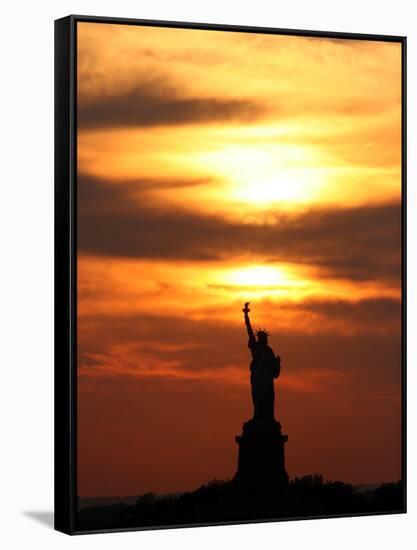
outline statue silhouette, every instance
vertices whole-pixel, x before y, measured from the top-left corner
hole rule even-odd
[[[243,310],[246,328],[249,337],[248,346],[251,351],[252,359],[250,366],[251,377],[250,377],[252,398],[254,407],[254,411],[253,420],[274,421],[274,380],[279,376],[281,367],[281,360],[279,356],[276,357],[272,349],[268,344],[268,333],[264,330],[259,330],[254,334],[249,317],[249,302],[246,302]]]
[[[249,302],[246,302],[243,309],[246,328],[249,337],[248,346],[251,352],[250,374],[251,390],[254,409],[253,418],[243,424],[241,435],[234,437],[239,446],[237,470],[233,480],[243,488],[254,490],[269,490],[273,487],[280,489],[288,487],[288,475],[285,468],[285,451],[284,446],[288,439],[288,435],[282,434],[280,422],[275,420],[274,411],[274,380],[280,375],[281,361],[280,357],[275,355],[268,343],[268,333],[264,330],[259,330],[254,334],[249,317]]]

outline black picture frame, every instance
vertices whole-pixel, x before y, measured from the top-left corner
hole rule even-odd
[[[55,443],[55,529],[71,535],[90,533],[229,524],[252,523],[262,521],[277,521],[303,519],[315,519],[302,517],[241,521],[213,522],[114,529],[78,530],[76,519],[77,493],[76,487],[77,475],[77,363],[77,164],[77,101],[76,86],[77,64],[77,26],[79,22],[206,30],[225,31],[310,37],[392,42],[400,43],[402,52],[402,130],[401,176],[402,184],[401,229],[402,331],[401,367],[402,371],[402,477],[404,485],[404,507],[391,513],[406,513],[406,313],[407,292],[406,271],[406,181],[407,177],[406,58],[407,39],[403,36],[396,36],[242,26],[104,17],[71,15],[55,21],[55,258],[55,374],[54,387],[55,427],[54,431]],[[346,513],[314,517],[346,517]],[[369,515],[365,513],[350,514],[356,516]]]

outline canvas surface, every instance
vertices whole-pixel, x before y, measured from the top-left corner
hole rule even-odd
[[[77,23],[78,354],[77,379],[77,480],[80,529],[88,529],[397,511],[402,510],[401,391],[401,43],[390,42],[151,27],[97,23]],[[270,386],[253,380],[257,359],[242,309],[249,302],[252,329],[267,329],[270,349],[282,359],[279,378],[271,376],[274,420],[269,418]],[[236,483],[242,462],[248,461],[251,483]],[[289,479],[270,490],[268,480],[285,471]],[[258,395],[260,404],[256,427],[248,423]],[[270,429],[258,423],[271,420]]]

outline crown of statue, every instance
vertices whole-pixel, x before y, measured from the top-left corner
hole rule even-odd
[[[272,334],[270,333],[264,329],[258,329],[257,328],[256,333],[258,336],[261,335],[269,336]]]

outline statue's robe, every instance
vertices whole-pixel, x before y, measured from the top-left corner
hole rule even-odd
[[[272,349],[267,345],[260,345],[254,338],[250,338],[248,344],[251,351],[252,359],[250,366],[251,378],[250,376],[252,396],[254,407],[254,419],[259,420],[274,420],[274,380],[279,374],[279,364]]]

